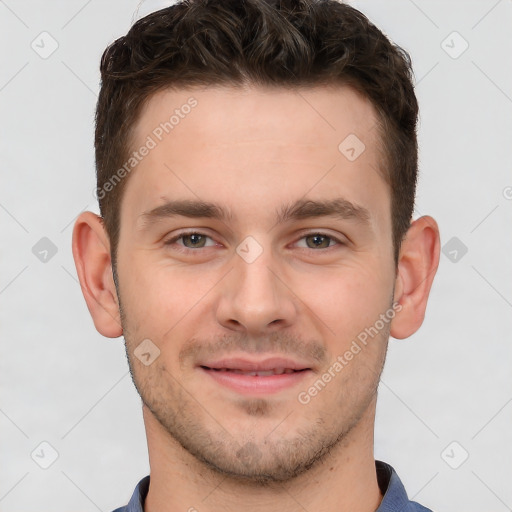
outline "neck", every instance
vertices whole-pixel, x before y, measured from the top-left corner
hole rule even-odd
[[[373,400],[359,423],[332,449],[330,453],[307,471],[287,482],[262,485],[240,480],[213,470],[186,451],[168,434],[145,406],[143,410],[146,428],[151,472],[149,491],[144,504],[144,512],[172,512],[185,511],[216,512],[227,510],[282,512],[301,510],[322,510],[326,512],[375,512],[382,499],[377,480],[373,450],[373,434],[376,401]]]

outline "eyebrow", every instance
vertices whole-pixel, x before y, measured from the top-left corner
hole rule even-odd
[[[369,225],[371,216],[367,209],[340,197],[326,200],[309,200],[301,199],[282,207],[276,212],[274,225],[281,224],[289,221],[323,217],[332,217],[343,220],[354,220]],[[216,219],[226,223],[233,220],[234,216],[231,211],[218,204],[211,202],[191,200],[172,200],[149,211],[144,212],[140,215],[141,223],[141,229],[145,229],[152,224],[162,219],[180,216],[192,218],[207,218]]]

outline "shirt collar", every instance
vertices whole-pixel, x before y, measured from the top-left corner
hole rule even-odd
[[[381,503],[376,512],[411,512],[415,511],[420,512],[432,512],[426,508],[414,502],[409,501],[406,491],[400,479],[392,466],[379,460],[375,460],[378,484],[383,496]],[[143,512],[143,505],[149,489],[150,477],[149,475],[143,478],[137,485],[127,506],[116,509],[114,512]]]

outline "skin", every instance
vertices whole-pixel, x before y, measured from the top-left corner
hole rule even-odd
[[[117,256],[118,291],[113,281],[109,239],[98,217],[89,211],[79,215],[73,231],[73,252],[84,296],[98,331],[108,337],[124,336],[133,380],[142,398],[151,472],[150,490],[145,503],[146,512],[245,510],[288,511],[309,510],[368,512],[376,510],[382,498],[377,482],[373,449],[377,387],[386,356],[388,337],[407,338],[420,327],[439,258],[439,232],[435,220],[427,216],[414,220],[402,245],[397,267],[393,259],[390,190],[378,169],[382,161],[374,108],[370,102],[348,87],[299,90],[218,87],[161,91],[151,98],[137,123],[132,147],[139,148],[155,128],[193,95],[199,104],[136,167],[129,177],[121,204],[121,231]],[[308,361],[314,370],[296,386],[268,395],[248,396],[223,387],[196,366],[205,355],[214,358],[232,354],[249,356],[282,355]],[[325,217],[295,220],[276,225],[275,210],[300,198],[317,200],[341,197],[369,211],[368,221]],[[307,405],[297,399],[298,392],[306,390],[351,346],[352,341],[397,302],[401,309]],[[234,218],[224,221],[208,218],[166,217],[144,227],[143,214],[172,199],[213,201],[231,210]],[[357,160],[350,162],[337,147],[352,132],[367,146]],[[147,367],[133,353],[143,339],[150,339],[161,352]],[[235,251],[248,235],[255,239],[263,252],[250,264]],[[164,243],[186,227],[208,236],[200,241],[180,238],[172,246]],[[330,237],[313,243],[318,231]]]

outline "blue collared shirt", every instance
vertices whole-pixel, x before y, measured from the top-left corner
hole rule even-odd
[[[376,512],[431,512],[433,511],[413,501],[409,500],[404,487],[396,472],[392,466],[384,462],[376,460],[375,462],[378,482],[383,498]],[[128,505],[116,509],[112,512],[143,512],[143,504],[149,489],[150,476],[148,475],[141,480],[137,485]]]

